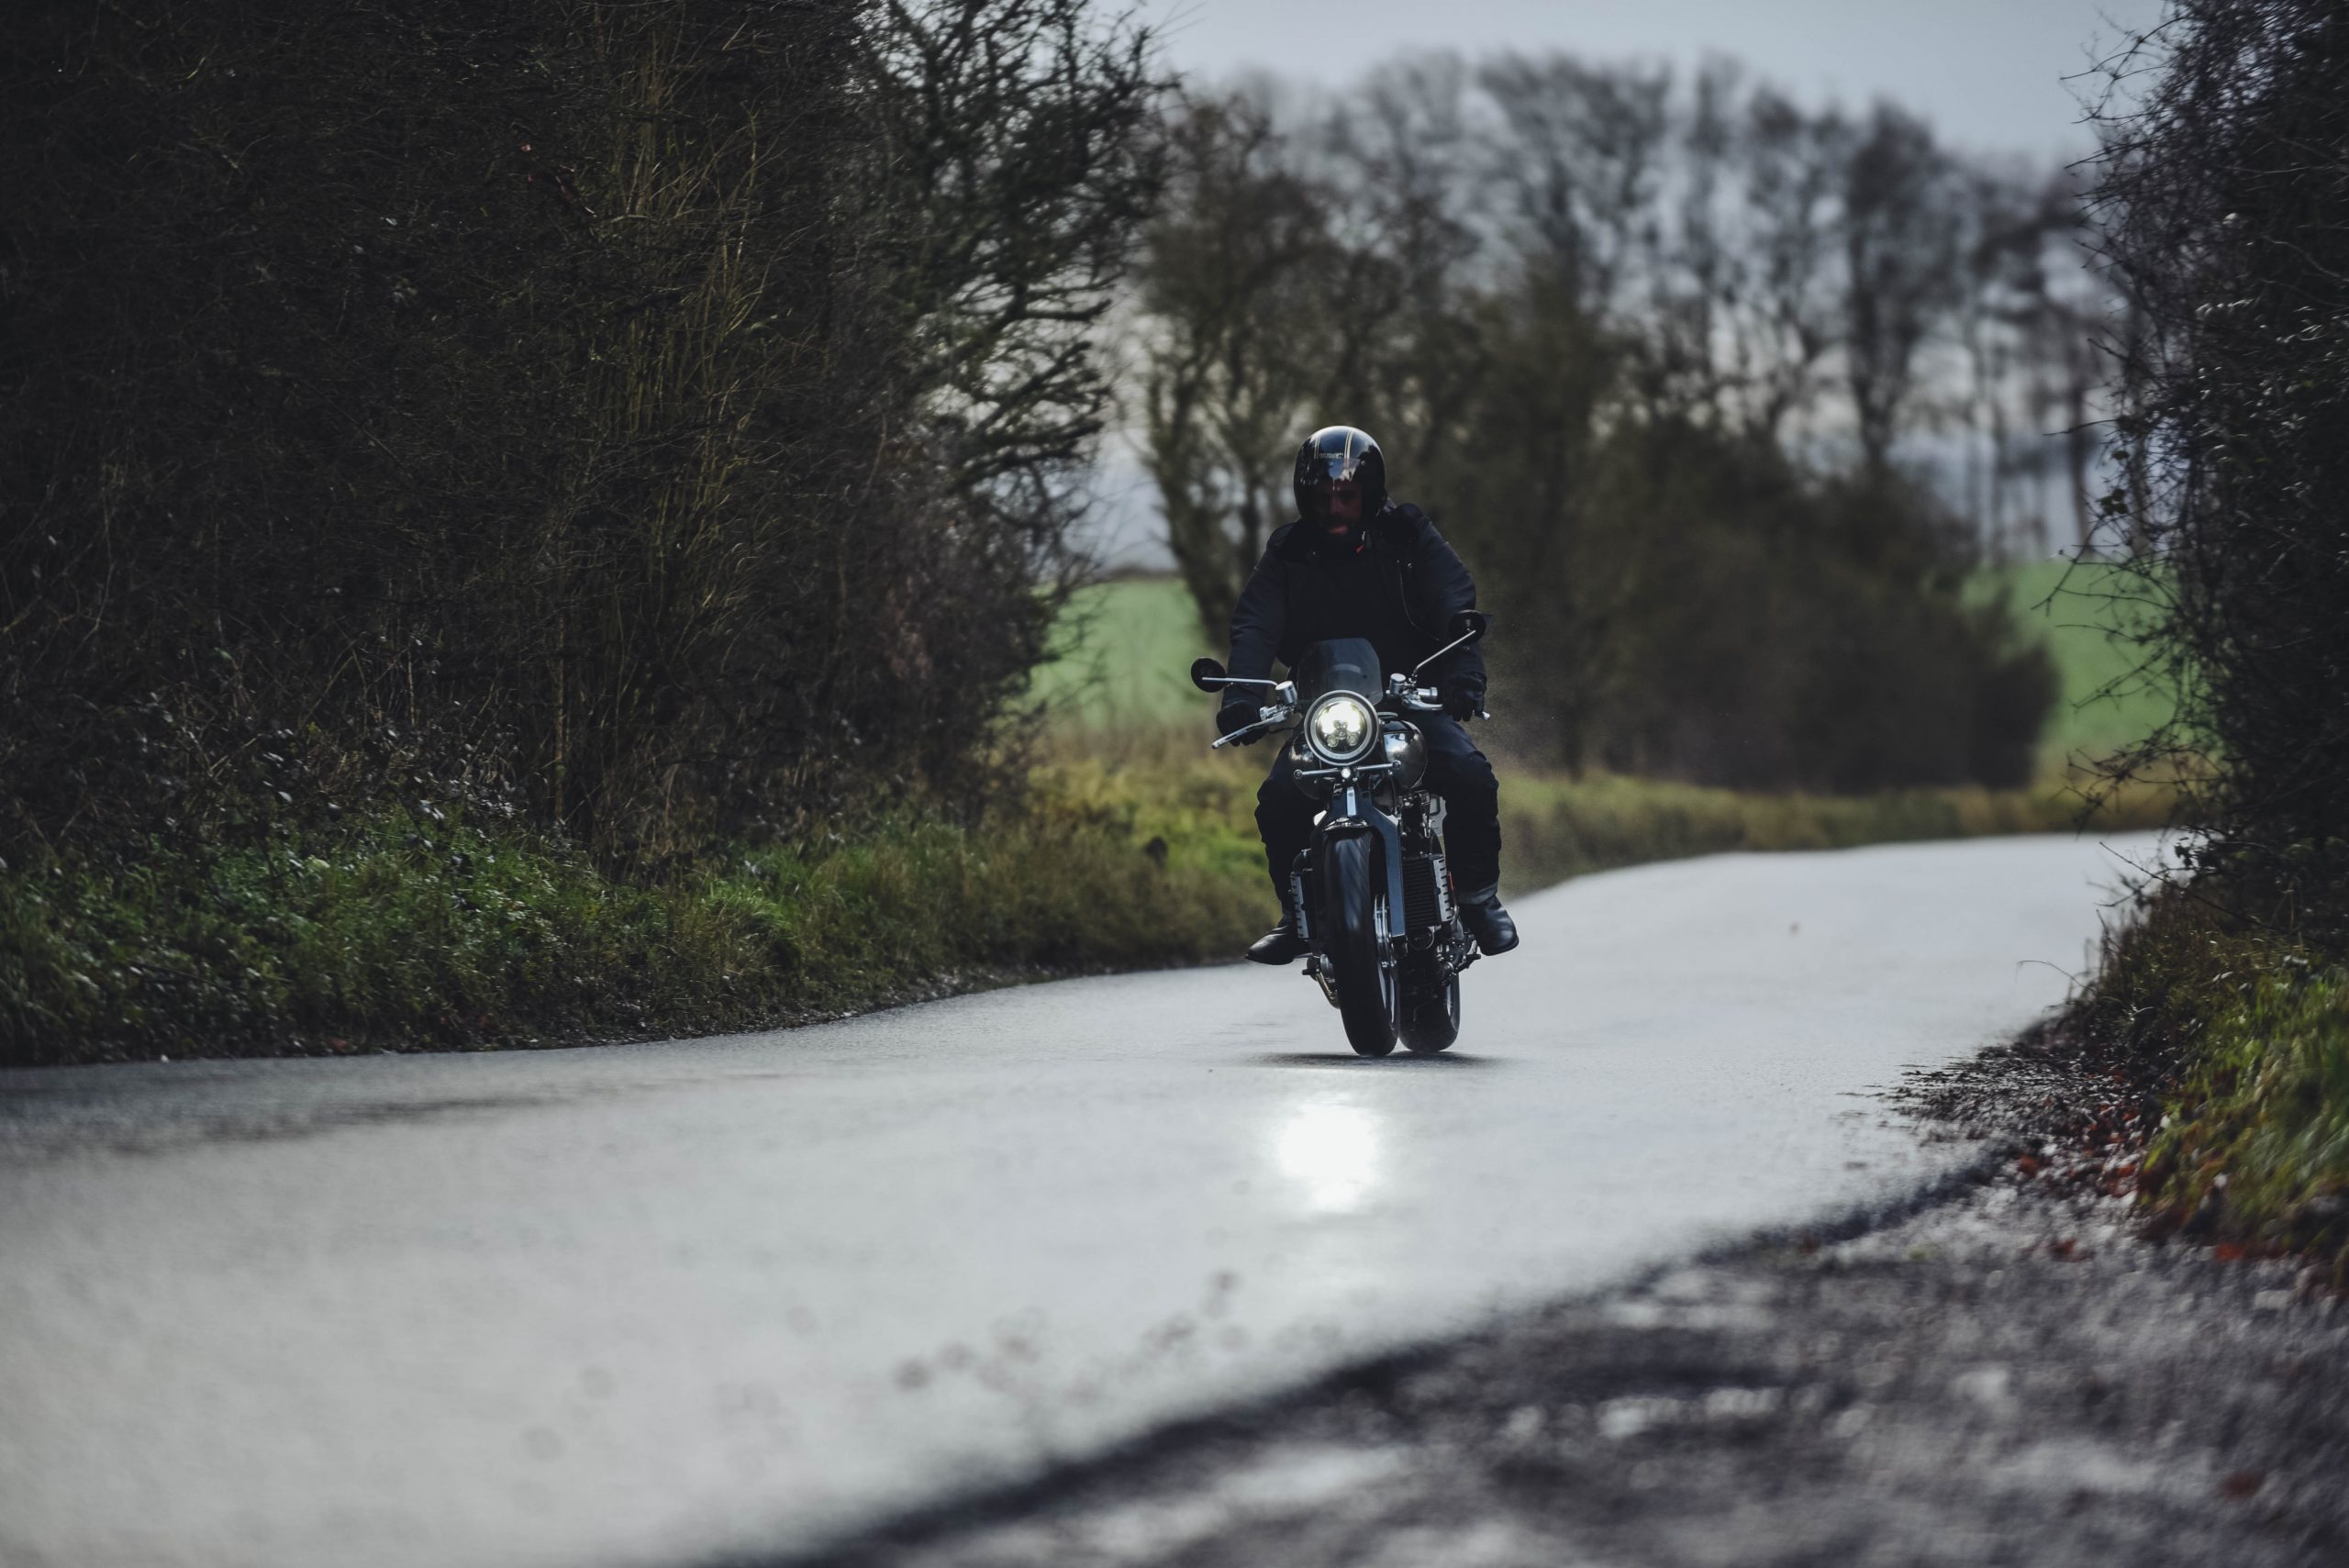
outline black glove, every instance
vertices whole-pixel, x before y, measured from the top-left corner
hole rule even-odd
[[[1227,737],[1259,721],[1258,708],[1253,705],[1243,703],[1226,703],[1219,708],[1216,719],[1219,735]],[[1241,744],[1253,744],[1259,737],[1249,737]]]
[[[1482,676],[1463,674],[1447,678],[1442,684],[1440,695],[1441,704],[1445,713],[1456,720],[1464,721],[1482,712],[1486,683]]]

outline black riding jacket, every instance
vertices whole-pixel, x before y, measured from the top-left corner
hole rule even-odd
[[[1359,636],[1374,643],[1386,673],[1407,672],[1444,643],[1452,616],[1476,604],[1474,581],[1457,554],[1419,507],[1392,501],[1346,541],[1334,543],[1299,520],[1277,529],[1243,589],[1233,614],[1229,673],[1245,679],[1270,679],[1275,661],[1292,666],[1311,643]],[[1481,686],[1486,675],[1482,654],[1473,643],[1429,672],[1440,681],[1467,676]],[[1254,703],[1260,699],[1236,689],[1227,694],[1227,704]]]

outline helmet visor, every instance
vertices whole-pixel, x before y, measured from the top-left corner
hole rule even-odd
[[[1351,431],[1332,432],[1321,439],[1304,464],[1312,483],[1325,486],[1332,483],[1358,481],[1364,456],[1377,449]]]

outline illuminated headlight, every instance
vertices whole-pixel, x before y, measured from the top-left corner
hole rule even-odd
[[[1308,719],[1308,737],[1316,749],[1333,762],[1351,762],[1367,750],[1376,730],[1376,717],[1368,704],[1351,694],[1338,693],[1327,696],[1315,706]]]

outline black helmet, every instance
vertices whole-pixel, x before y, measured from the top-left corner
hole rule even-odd
[[[1317,431],[1301,445],[1297,459],[1293,488],[1300,517],[1310,519],[1317,514],[1311,496],[1322,484],[1348,480],[1360,485],[1363,492],[1363,517],[1365,522],[1378,515],[1387,500],[1383,456],[1374,438],[1353,427],[1331,426]]]

